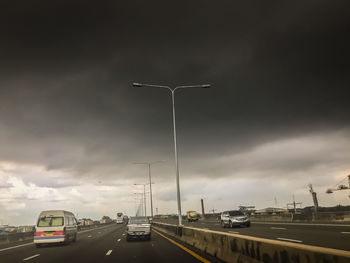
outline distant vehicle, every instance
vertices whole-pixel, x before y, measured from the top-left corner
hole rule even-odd
[[[201,215],[196,211],[187,211],[186,215],[187,219],[188,222],[192,222],[197,221],[201,218]]]
[[[250,225],[250,220],[245,214],[238,210],[232,210],[230,211],[225,211],[221,213],[221,226],[224,227],[231,227],[231,228],[235,226],[244,226],[242,225],[249,227]]]
[[[117,213],[116,222],[117,224],[121,224],[124,223],[123,218],[123,213],[119,212]]]
[[[35,227],[34,242],[37,248],[43,244],[52,243],[59,243],[68,244],[70,241],[75,242],[77,238],[78,223],[73,213],[68,211],[60,210],[48,210],[40,213],[37,223]]]
[[[130,217],[129,220],[126,230],[127,230],[127,233],[126,240],[129,241],[133,238],[144,238],[148,240],[151,240],[151,225],[147,217]]]

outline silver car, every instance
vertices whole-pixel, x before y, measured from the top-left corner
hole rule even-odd
[[[243,225],[249,227],[250,225],[250,219],[244,214],[241,211],[237,210],[233,210],[229,211],[226,211],[221,213],[221,225],[222,227],[226,227],[243,226]]]
[[[151,225],[148,218],[146,217],[130,217],[126,230],[127,232],[126,240],[129,241],[134,238],[144,238],[147,240],[151,240]]]

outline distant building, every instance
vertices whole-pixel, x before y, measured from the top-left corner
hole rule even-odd
[[[94,221],[92,219],[88,218],[84,218],[77,220],[79,221],[81,226],[86,226],[95,224],[94,223]]]
[[[260,210],[255,210],[254,214],[283,214],[288,213],[288,210],[284,208],[276,208],[268,207],[270,208],[258,209]]]
[[[112,219],[108,216],[103,216],[100,220],[100,222],[101,224],[110,223],[112,222]]]

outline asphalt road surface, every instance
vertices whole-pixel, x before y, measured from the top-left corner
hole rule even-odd
[[[350,225],[330,224],[319,224],[287,223],[252,222],[250,227],[245,227],[223,228],[218,220],[210,219],[212,220],[202,220],[190,223],[183,221],[183,225],[193,227],[225,232],[250,236],[297,243],[344,250],[350,251]],[[166,219],[158,220],[155,221],[173,224],[177,224],[177,219]]]
[[[185,263],[188,262],[221,262],[216,259],[204,254],[188,245],[180,244],[186,248],[181,247],[171,242],[166,238],[153,231],[151,241],[140,240],[136,240],[129,242],[126,241],[125,225],[118,225],[114,224],[107,227],[82,231],[78,233],[77,242],[66,245],[52,245],[36,248],[32,241],[17,247],[4,248],[0,249],[0,263],[25,262],[41,263],[54,262],[64,263],[73,262],[130,262],[177,262]],[[196,255],[203,258],[203,261],[196,259]]]

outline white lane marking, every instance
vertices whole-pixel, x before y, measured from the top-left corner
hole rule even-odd
[[[124,236],[125,236],[125,233],[121,234]]]
[[[228,231],[229,233],[238,234],[240,232],[232,231]]]
[[[281,230],[285,230],[287,228],[274,227],[270,227],[270,229],[276,229]]]
[[[36,255],[31,256],[24,259],[22,260],[26,261],[34,258],[40,256],[40,254],[36,254]]]
[[[116,240],[119,242],[122,240],[120,239]]]
[[[106,254],[108,257],[112,252],[112,250],[109,250]]]
[[[93,236],[89,235],[88,238],[91,238]]]
[[[350,234],[350,232],[340,232],[343,234]]]
[[[296,242],[297,243],[302,243],[303,241],[291,239],[283,238],[276,238],[276,239],[284,241]]]
[[[29,245],[34,244],[34,242],[30,242],[30,243],[23,244],[11,247],[7,247],[7,248],[0,249],[0,253],[2,251],[13,249],[20,247],[26,246]]]

